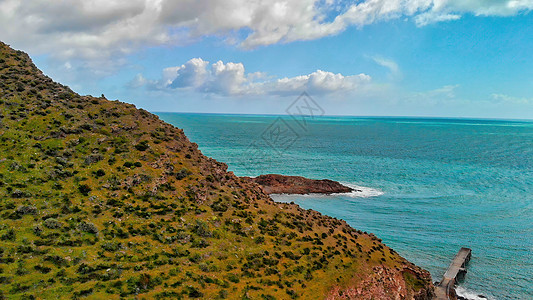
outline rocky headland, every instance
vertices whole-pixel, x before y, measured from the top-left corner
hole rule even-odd
[[[359,191],[335,181],[327,179],[311,179],[299,176],[291,176],[275,174],[268,174],[255,177],[246,177],[246,178],[259,184],[266,194],[324,194],[347,193]]]

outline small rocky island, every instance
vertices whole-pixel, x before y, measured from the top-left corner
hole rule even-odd
[[[265,174],[267,175],[262,175],[249,179],[260,185],[265,193],[270,194],[313,194],[311,193],[322,194],[347,193],[359,191],[332,180],[326,179],[316,180],[318,179],[310,179],[299,176],[290,176],[275,174]]]

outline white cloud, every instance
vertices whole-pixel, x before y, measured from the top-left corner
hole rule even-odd
[[[424,26],[433,23],[441,22],[446,21],[451,21],[460,19],[461,16],[457,14],[441,13],[443,12],[434,11],[430,11],[417,15],[415,18],[416,24],[419,26]]]
[[[231,95],[291,95],[300,93],[305,90],[315,94],[324,94],[355,91],[368,85],[371,81],[371,76],[364,74],[345,76],[341,74],[318,70],[310,74],[281,79],[269,78],[262,72],[246,73],[244,64],[231,62],[225,63],[221,61],[212,64],[200,58],[194,58],[180,66],[163,69],[162,79],[156,81],[147,79],[138,74],[130,84],[131,87],[147,86],[148,88],[171,91],[176,90],[191,90],[196,92],[226,96]]]
[[[467,100],[457,98],[457,89],[461,86],[457,85],[446,85],[439,88],[427,91],[409,93],[401,98],[401,102],[409,104],[416,104],[422,106],[432,106],[445,104],[448,105],[453,105],[463,103]]]
[[[375,56],[371,57],[373,61],[379,65],[388,69],[389,70],[392,77],[401,77],[401,73],[400,69],[398,65],[394,60],[387,58],[379,56]]]
[[[235,95],[245,93],[247,89],[246,85],[248,81],[245,75],[244,67],[242,63],[235,63],[229,62],[225,64],[220,60],[212,65],[212,71],[213,79],[206,84],[205,91],[211,93],[229,95]]]
[[[134,79],[129,82],[128,87],[133,88],[139,88],[150,84],[152,83],[141,74],[137,74],[134,78]]]
[[[492,94],[491,97],[492,100],[498,103],[509,104],[522,104],[526,105],[529,104],[533,104],[533,98],[517,97],[510,96],[505,94]]]
[[[189,87],[197,87],[203,84],[208,74],[206,68],[209,62],[205,61],[200,58],[193,58],[183,65],[179,67],[166,68],[163,75],[166,80],[166,84],[170,82],[170,86],[174,88]]]
[[[345,76],[339,73],[335,73],[318,70],[310,74],[298,76],[290,78],[283,78],[264,84],[265,90],[272,94],[290,94],[295,92],[308,91],[313,94],[325,94],[339,92],[355,91],[371,81],[371,76],[364,74]]]
[[[46,53],[63,60],[74,59],[103,59],[127,53],[144,46],[165,45],[179,45],[207,35],[218,35],[229,41],[247,48],[284,42],[315,39],[340,33],[350,26],[361,27],[375,22],[409,16],[420,26],[436,22],[454,20],[467,13],[479,16],[509,16],[533,10],[533,0],[505,0],[497,1],[475,0],[366,0],[355,3],[337,0],[303,0],[299,1],[277,0],[137,0],[121,1],[117,0],[67,1],[25,0],[0,0],[0,39],[17,47],[40,53]]]

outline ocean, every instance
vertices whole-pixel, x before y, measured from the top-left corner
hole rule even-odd
[[[318,179],[327,178],[358,187],[362,192],[329,196],[311,195],[273,195],[276,201],[294,202],[304,208],[346,220],[354,228],[373,233],[407,259],[430,272],[434,281],[440,281],[449,263],[461,247],[472,248],[472,258],[467,268],[468,272],[458,289],[459,294],[475,299],[481,294],[491,299],[533,299],[533,121],[483,120],[431,118],[332,117],[298,118],[282,116],[156,113],[165,121],[183,129],[191,141],[197,143],[204,154],[228,164],[229,170],[240,176],[253,176],[269,173],[303,176]]]

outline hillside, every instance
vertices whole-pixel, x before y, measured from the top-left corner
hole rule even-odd
[[[234,176],[224,164],[204,156],[181,130],[159,120],[157,116],[126,103],[79,95],[43,75],[25,54],[0,44],[0,298],[17,299],[85,298],[94,299],[142,298],[269,299],[366,299],[428,299],[433,292],[429,273],[408,262],[374,236],[351,228],[343,221],[291,204],[274,203],[254,182]]]

